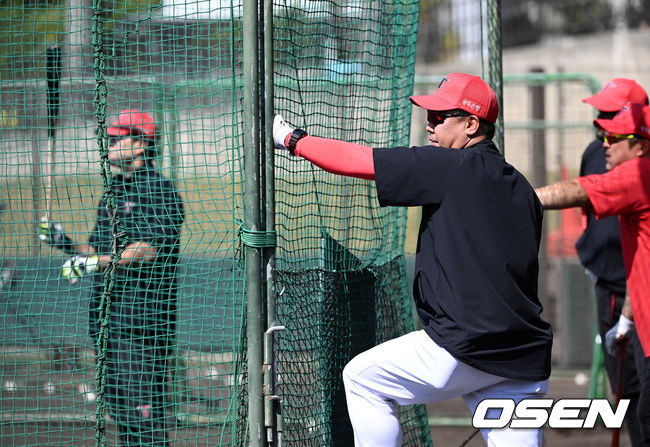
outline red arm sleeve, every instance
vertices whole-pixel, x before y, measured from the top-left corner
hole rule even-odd
[[[370,180],[375,180],[375,175],[373,157],[373,150],[369,147],[343,141],[310,136],[306,136],[298,141],[294,153],[310,161],[319,167],[328,172],[340,175]]]

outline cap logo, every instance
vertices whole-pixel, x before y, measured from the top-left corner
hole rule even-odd
[[[480,105],[475,102],[471,100],[465,99],[463,99],[462,104],[464,106],[468,108],[477,112],[481,109],[481,105]]]
[[[609,90],[610,86],[612,88],[615,88],[617,85],[611,81],[609,81],[602,90],[604,92],[608,90]]]
[[[437,88],[439,89],[443,84],[445,82],[449,82],[449,79],[446,77],[444,77],[439,84]]]

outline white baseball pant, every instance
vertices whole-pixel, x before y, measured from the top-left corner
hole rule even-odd
[[[350,361],[344,369],[343,374],[348,410],[353,427],[356,447],[401,447],[402,433],[397,414],[397,405],[425,404],[438,402],[461,396],[473,414],[478,404],[486,398],[512,398],[516,403],[526,398],[542,398],[548,391],[548,380],[538,381],[524,381],[505,378],[486,373],[458,361],[429,337],[423,329],[386,342],[360,354]],[[542,445],[542,429],[513,429],[480,429],[487,446],[516,446],[525,447]]]

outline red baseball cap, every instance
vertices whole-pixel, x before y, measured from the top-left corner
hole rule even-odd
[[[598,110],[604,112],[613,112],[621,110],[628,102],[648,105],[648,97],[646,92],[635,80],[624,78],[614,78],[605,84],[598,94],[588,97],[583,99],[583,102],[590,104]]]
[[[152,139],[156,139],[156,129],[153,118],[145,112],[133,109],[128,109],[120,112],[118,118],[107,129],[108,136],[109,135],[115,136],[132,134],[134,129],[138,134],[143,135]]]
[[[479,77],[463,73],[451,73],[445,76],[434,93],[430,95],[416,96],[409,97],[412,103],[427,110],[438,111],[457,109],[462,109],[489,122],[494,123],[498,117],[499,107],[495,93],[487,83]]]
[[[634,134],[646,139],[650,139],[650,106],[641,104],[627,103],[614,118],[610,120],[604,119],[595,119],[593,122],[595,126],[611,133],[626,134]]]

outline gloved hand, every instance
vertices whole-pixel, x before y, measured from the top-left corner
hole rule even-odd
[[[605,346],[608,353],[614,356],[618,355],[619,347],[621,342],[629,337],[634,328],[634,322],[621,314],[619,321],[605,333]]]
[[[73,241],[65,234],[61,225],[57,223],[48,221],[48,217],[43,216],[40,223],[38,225],[38,229],[39,239],[51,245],[56,248],[63,250],[66,254],[74,254],[75,252]]]
[[[286,123],[283,119],[281,115],[275,115],[273,126],[273,135],[275,147],[279,149],[288,150],[288,149],[285,143],[286,139],[289,134],[293,133],[294,129]]]
[[[78,255],[70,258],[62,265],[61,271],[61,275],[72,284],[75,284],[79,279],[85,275],[91,274],[99,269],[99,255],[82,256]]]

